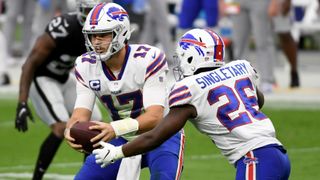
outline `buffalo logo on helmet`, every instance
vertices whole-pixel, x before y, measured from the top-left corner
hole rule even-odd
[[[205,55],[202,49],[200,48],[202,47],[206,47],[205,44],[205,43],[198,41],[193,35],[188,33],[189,34],[187,34],[181,38],[180,43],[179,41],[179,46],[183,49],[185,50],[191,47],[194,47],[197,51],[199,54],[200,55],[204,56]]]
[[[108,10],[107,15],[111,18],[115,20],[123,21],[125,17],[128,17],[128,13],[123,9],[121,9],[117,7],[110,7]]]

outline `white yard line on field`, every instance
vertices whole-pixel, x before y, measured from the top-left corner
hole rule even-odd
[[[27,179],[25,178],[30,179],[32,177],[32,173],[0,173],[0,180],[16,179],[20,178]],[[66,175],[56,174],[48,173],[46,174],[45,175],[45,179],[60,180],[72,180],[74,177],[74,175]]]
[[[6,167],[4,166],[0,167],[0,171],[11,170],[25,170],[32,169],[34,165],[20,165],[16,166],[6,166]],[[59,167],[63,168],[74,167],[80,166],[82,164],[79,162],[71,162],[69,163],[55,163],[50,166],[52,167],[59,168]]]

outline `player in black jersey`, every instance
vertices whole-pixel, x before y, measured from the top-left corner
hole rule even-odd
[[[53,18],[46,28],[44,33],[38,37],[32,50],[22,68],[22,73],[20,79],[20,84],[18,105],[16,111],[15,128],[19,131],[25,132],[28,129],[27,122],[28,117],[33,121],[32,115],[27,103],[29,95],[37,114],[41,120],[47,124],[51,128],[51,132],[41,146],[33,176],[33,179],[42,179],[43,176],[54,156],[64,137],[64,131],[66,123],[72,113],[76,95],[76,81],[72,71],[76,57],[86,52],[85,42],[82,32],[82,27],[86,16],[93,6],[102,1],[100,0],[77,0],[77,12],[66,14]],[[96,105],[92,117],[93,120],[101,120],[101,113]]]

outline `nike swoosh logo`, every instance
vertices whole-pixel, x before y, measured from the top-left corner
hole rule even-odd
[[[104,159],[110,154],[110,150],[109,149],[106,155],[105,155],[103,159]]]
[[[24,108],[19,112],[18,116],[21,117],[26,111],[26,109]]]
[[[155,51],[152,57],[153,58],[157,57],[156,56],[156,52]]]

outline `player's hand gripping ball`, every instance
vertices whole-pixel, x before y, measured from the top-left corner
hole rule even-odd
[[[93,150],[94,149],[93,144],[97,143],[95,142],[90,142],[90,138],[91,139],[100,133],[102,131],[96,130],[90,130],[89,127],[93,125],[95,125],[95,123],[88,121],[84,121],[86,122],[78,122],[73,125],[70,129],[70,136],[75,139],[75,143],[78,144],[82,145],[83,149],[86,153],[91,153]]]

